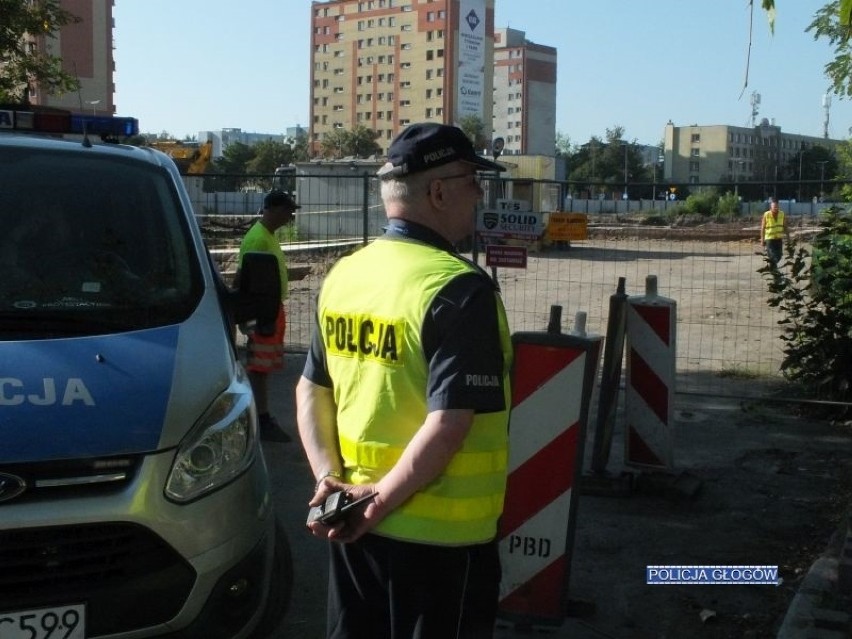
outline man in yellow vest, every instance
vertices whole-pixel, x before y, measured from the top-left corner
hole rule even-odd
[[[495,534],[505,495],[512,348],[505,312],[495,284],[482,269],[456,252],[453,246],[473,233],[475,206],[483,194],[476,171],[502,171],[504,167],[478,156],[465,134],[457,127],[428,123],[410,125],[391,143],[386,164],[379,172],[388,225],[383,236],[336,264],[325,280],[318,300],[317,321],[303,374],[296,391],[298,429],[317,484],[310,506],[324,505],[332,492],[345,491],[352,500],[375,493],[368,505],[335,524],[307,523],[313,535],[330,541],[328,638],[481,639],[493,636],[501,571]]]
[[[774,197],[770,197],[770,209],[763,214],[761,225],[761,240],[766,252],[767,257],[775,266],[781,260],[783,249],[783,239],[787,230],[785,213],[779,209],[778,200]]]
[[[291,438],[269,411],[269,378],[272,373],[283,368],[284,357],[284,339],[286,328],[286,316],[283,303],[288,295],[288,273],[286,260],[275,232],[280,228],[294,221],[296,212],[300,207],[288,192],[274,190],[265,195],[260,219],[248,230],[241,243],[238,260],[241,267],[244,254],[248,252],[263,252],[273,254],[278,261],[282,302],[275,322],[274,331],[271,335],[264,335],[254,330],[249,331],[246,348],[247,352],[246,368],[257,406],[259,428],[261,439],[281,443],[290,442]]]

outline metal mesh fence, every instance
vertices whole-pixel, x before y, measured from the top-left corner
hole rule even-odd
[[[659,294],[676,301],[678,391],[759,397],[779,381],[782,352],[778,312],[768,305],[766,283],[758,271],[765,263],[758,244],[761,204],[744,209],[750,212],[720,222],[709,219],[679,228],[672,217],[667,225],[647,226],[649,219],[659,224],[659,210],[650,210],[655,202],[619,202],[608,211],[588,211],[589,237],[568,247],[529,242],[526,268],[500,268],[492,271],[501,287],[512,332],[546,330],[552,304],[563,308],[563,331],[571,330],[576,312],[586,312],[588,332],[605,333],[610,297],[620,277],[626,277],[628,295],[644,295],[646,276],[657,275]],[[291,274],[286,345],[291,351],[304,351],[308,346],[316,310],[316,297],[326,272],[343,255],[379,235],[385,220],[375,178],[365,174],[336,176],[300,174],[295,178],[296,199],[301,205],[294,228],[277,232],[289,261]],[[234,257],[242,234],[256,219],[263,195],[262,191],[217,191],[210,178],[187,177],[195,210],[210,249],[227,279],[235,269]],[[523,180],[523,189],[541,187],[540,201],[559,208],[560,185]],[[493,202],[498,194],[520,190],[508,180],[484,182],[485,202]],[[790,222],[795,230],[809,227],[815,218],[811,214],[792,215]],[[473,255],[484,265],[481,245]],[[579,201],[571,209],[584,212]],[[231,187],[236,178],[227,175]]]

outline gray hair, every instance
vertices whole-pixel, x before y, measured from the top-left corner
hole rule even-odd
[[[381,198],[386,204],[390,202],[397,202],[401,204],[411,204],[421,197],[428,191],[430,183],[435,177],[434,171],[424,171],[403,177],[387,179],[381,181]]]

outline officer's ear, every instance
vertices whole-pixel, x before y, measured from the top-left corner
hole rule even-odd
[[[447,193],[444,188],[445,182],[440,178],[434,178],[429,181],[428,191],[428,195],[433,208],[443,210],[448,207]]]

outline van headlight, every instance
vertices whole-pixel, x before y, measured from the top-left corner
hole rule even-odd
[[[252,426],[255,422],[255,409],[249,389],[241,384],[235,384],[232,388],[220,395],[213,403],[190,434],[180,445],[165,488],[165,497],[177,502],[189,502],[226,484],[246,470],[254,460],[257,447]]]

